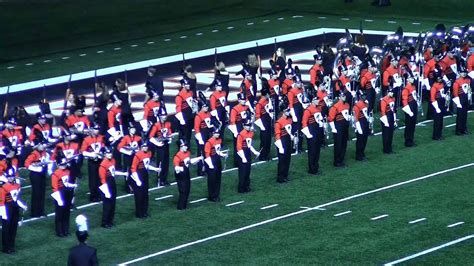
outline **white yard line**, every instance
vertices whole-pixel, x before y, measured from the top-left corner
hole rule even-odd
[[[173,197],[173,195],[165,195],[167,196],[163,196],[161,197],[155,198],[155,202],[156,201],[169,198]]]
[[[458,223],[451,224],[447,226],[447,228],[451,228],[454,227],[464,224],[464,222],[456,222]]]
[[[372,221],[381,219],[385,218],[389,216],[388,214],[385,214],[381,215],[371,218]]]
[[[338,213],[333,216],[336,217],[337,217],[345,215],[352,213],[352,211],[346,211],[344,212]]]
[[[228,207],[244,203],[246,201],[238,201],[236,202],[231,203],[224,205],[227,207]]]
[[[452,127],[456,125],[456,123],[454,123],[452,124],[446,125],[445,128],[447,128]]]
[[[407,222],[410,224],[414,224],[419,222],[424,221],[427,219],[425,218],[421,218],[419,219],[414,220]]]
[[[195,201],[190,201],[190,204],[196,203],[200,202],[205,201],[208,199],[206,198],[200,198],[202,199],[193,200]]]
[[[174,251],[179,250],[215,239],[245,231],[257,227],[305,213],[318,208],[322,208],[347,201],[390,189],[426,179],[443,174],[474,166],[474,162],[456,167],[447,169],[426,175],[390,185],[379,188],[336,200],[316,206],[312,208],[300,210],[279,216],[256,223],[211,236],[190,242],[144,256],[119,264],[120,265],[126,265],[142,261],[154,257],[169,253]]]
[[[280,204],[271,204],[273,205],[264,206],[266,207],[262,207],[259,209],[263,210],[276,207]]]
[[[386,263],[383,265],[389,266],[404,262],[415,258],[438,250],[455,244],[474,238],[474,234],[472,234],[449,242],[432,248],[423,251],[406,257],[402,258],[398,260]]]

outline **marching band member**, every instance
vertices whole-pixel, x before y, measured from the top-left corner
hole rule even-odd
[[[149,94],[148,94],[150,98],[144,105],[144,110],[143,119],[148,121],[148,124],[153,124],[157,122],[158,121],[159,111],[163,103],[162,102],[161,98],[158,93],[152,90]]]
[[[62,156],[57,158],[57,164],[58,168],[54,172],[51,177],[52,194],[51,195],[54,200],[55,212],[55,232],[58,237],[65,237],[69,235],[69,231],[70,211],[72,203],[72,193],[69,192],[73,191],[78,185],[70,181],[70,176],[71,174],[68,168],[68,160]]]
[[[383,73],[383,85],[384,95],[386,95],[390,87],[394,95],[393,97],[395,101],[394,110],[395,114],[397,111],[397,107],[400,105],[399,98],[403,84],[403,81],[401,75],[401,70],[399,67],[399,63],[400,57],[398,56],[392,55],[390,61],[390,65]]]
[[[295,72],[293,68],[292,67],[288,67],[283,71],[285,71],[286,79],[282,82],[281,87],[281,92],[280,90],[281,95],[287,95],[288,91],[293,87],[294,80],[293,79]]]
[[[222,146],[222,138],[220,138],[220,132],[219,128],[215,127],[213,131],[212,137],[207,141],[205,145],[204,152],[207,174],[208,196],[208,200],[216,202],[220,201],[220,191],[222,171],[222,165],[220,157],[226,157],[229,155],[221,150]]]
[[[99,131],[100,129],[98,125],[94,125],[90,131],[90,135],[86,137],[82,143],[81,150],[82,153],[85,158],[88,159],[88,171],[89,193],[90,191],[89,200],[92,202],[96,202],[100,201],[99,186],[99,178],[98,173],[100,164],[100,160],[102,156],[100,152],[105,145],[104,138],[102,135],[99,135]]]
[[[317,89],[319,84],[323,83],[324,77],[324,68],[322,65],[322,56],[318,53],[312,56],[314,57],[315,63],[311,68],[309,72],[310,78],[310,82],[313,87],[313,88]]]
[[[221,130],[220,135],[223,140],[224,137],[225,127],[227,124],[228,117],[230,113],[230,108],[227,102],[227,93],[223,90],[222,83],[219,79],[214,79],[214,91],[210,97],[210,106],[211,114],[216,120],[220,122],[221,126]]]
[[[28,206],[20,200],[21,187],[19,179],[16,178],[16,172],[14,168],[10,166],[0,178],[0,215],[2,218],[2,252],[9,254],[15,253],[15,241],[18,225],[20,208],[24,211],[26,211]]]
[[[1,134],[5,140],[6,139],[9,143],[12,148],[15,149],[18,155],[22,155],[23,141],[23,136],[20,129],[17,128],[17,123],[16,119],[12,117],[7,122],[5,128],[1,133]]]
[[[29,142],[32,143],[38,143],[47,144],[51,142],[51,143],[55,141],[56,140],[52,138],[52,134],[51,127],[47,122],[46,124],[46,116],[41,114],[42,113],[37,113],[37,119],[38,123],[34,125],[31,131],[29,138]]]
[[[280,82],[279,78],[278,73],[274,68],[272,65],[272,67],[268,72],[270,78],[268,81],[268,85],[270,89],[270,97],[272,102],[272,106],[276,108],[274,108],[273,118],[278,117],[278,109],[279,101],[280,89]]]
[[[307,140],[308,158],[308,173],[314,175],[318,174],[321,143],[324,138],[324,133],[319,129],[323,127],[323,119],[320,101],[317,97],[310,97],[311,103],[304,111],[302,122],[302,133],[306,136]]]
[[[302,87],[303,85],[300,78],[297,76],[295,76],[295,80],[291,89],[287,94],[288,98],[289,105],[291,117],[293,122],[292,125],[292,134],[298,137],[297,143],[298,141],[297,147],[295,147],[294,151],[301,152],[302,150],[302,134],[300,133],[301,127],[301,122],[304,110],[303,105],[303,94]]]
[[[108,111],[107,115],[108,119],[108,128],[107,132],[109,137],[108,140],[113,146],[117,141],[124,136],[124,132],[128,132],[128,130],[123,127],[122,108],[122,100],[116,99],[113,103],[112,107]],[[117,164],[116,167],[121,170],[122,166],[121,154],[118,149],[114,149],[114,158]]]
[[[233,146],[236,147],[237,143],[237,137],[243,128],[243,122],[249,118],[249,106],[245,103],[247,103],[245,96],[246,95],[242,93],[238,93],[238,103],[232,109],[230,113],[230,121],[228,127],[231,132],[232,132],[233,136]],[[239,161],[236,149],[234,149],[234,166],[238,168]]]
[[[211,115],[209,112],[209,105],[202,92],[199,92],[199,98],[198,104],[200,111],[196,115],[194,121],[194,128],[195,136],[197,147],[197,156],[204,156],[204,146],[207,141],[210,137],[213,126],[211,123]],[[205,172],[203,162],[197,162],[197,176],[203,176]]]
[[[66,120],[65,123],[69,132],[72,134],[77,134],[78,137],[77,140],[80,146],[87,130],[90,126],[90,122],[86,115],[85,117],[84,114],[84,110],[79,108],[76,109],[75,108],[73,114],[69,115]]]
[[[147,76],[148,74],[147,80],[145,85],[146,89],[147,95],[149,98],[153,98],[157,96],[162,99],[164,90],[163,80],[157,73],[157,69],[153,67],[149,67],[147,70]],[[153,123],[155,122],[157,121],[153,121]],[[147,101],[148,103],[148,98]]]
[[[347,146],[348,136],[348,130],[350,118],[349,111],[349,105],[347,102],[346,95],[341,92],[338,102],[331,107],[329,111],[328,120],[333,134],[334,144],[334,160],[333,165],[336,167],[341,167],[345,166],[344,161]]]
[[[453,103],[455,103],[457,108],[456,127],[456,135],[461,135],[468,134],[467,125],[467,117],[470,101],[472,102],[472,93],[470,85],[471,81],[467,76],[467,71],[465,67],[461,66],[459,71],[460,77],[454,82],[453,89]]]
[[[376,96],[379,92],[376,91],[381,89],[377,87],[377,80],[379,77],[379,73],[375,64],[370,60],[368,62],[368,69],[361,78],[360,85],[361,88],[364,92],[368,101],[368,113],[372,112],[374,107]]]
[[[405,87],[402,92],[402,104],[403,108],[402,109],[405,113],[405,130],[404,134],[405,140],[405,147],[411,147],[415,146],[414,139],[414,134],[416,126],[417,121],[418,109],[418,100],[417,89],[414,85],[414,77],[408,73],[407,82]]]
[[[79,147],[78,143],[72,142],[75,136],[71,135],[65,134],[62,142],[57,143],[52,153],[51,159],[56,162],[56,157],[59,153],[66,158],[69,162],[70,176],[71,182],[75,184],[75,179],[80,176],[80,171],[79,166],[77,162],[80,156],[83,156],[79,152]]]
[[[289,167],[291,160],[291,154],[293,146],[292,142],[295,138],[292,132],[292,123],[291,112],[289,107],[286,101],[284,99],[280,106],[282,113],[281,117],[276,121],[275,126],[275,146],[277,147],[278,155],[277,183],[284,183],[289,181],[288,177]]]
[[[195,164],[202,159],[202,157],[190,158],[191,154],[188,149],[188,145],[184,139],[180,139],[178,143],[179,145],[179,151],[174,155],[173,162],[175,174],[179,195],[177,207],[178,210],[183,210],[187,208],[188,197],[189,197],[191,185],[189,168],[190,164]]]
[[[252,123],[250,119],[246,119],[243,125],[244,127],[240,132],[237,137],[236,149],[238,157],[239,162],[238,173],[239,177],[238,192],[241,193],[245,193],[250,192],[250,182],[251,162],[251,158],[250,151],[257,157],[261,154],[252,146],[252,141],[254,133],[251,128],[252,127]]]
[[[215,77],[213,85],[215,85],[210,88],[217,86],[217,80],[220,83],[222,91],[225,92],[225,99],[227,102],[227,98],[229,94],[229,73],[226,69],[225,63],[221,61],[220,60],[215,67]],[[221,131],[221,135],[222,133],[224,131]]]
[[[162,108],[159,112],[159,122],[155,123],[150,131],[149,139],[151,143],[155,146],[156,159],[156,163],[161,166],[161,170],[158,176],[158,186],[169,186],[167,179],[169,168],[169,157],[170,159],[169,150],[169,143],[171,143],[171,134],[173,133],[171,125],[171,122],[167,121],[167,114],[166,109]]]
[[[255,88],[254,90],[253,85],[252,74],[245,68],[243,69],[244,79],[241,84],[240,89],[240,93],[246,94],[245,95],[246,99],[252,106],[253,107],[255,99]]]
[[[380,119],[382,128],[383,148],[383,152],[387,154],[393,153],[392,148],[392,143],[396,120],[395,104],[394,93],[390,86],[387,90],[387,95],[382,98],[380,102]]]
[[[148,148],[148,143],[144,142],[141,146],[141,150],[134,155],[132,163],[130,171],[131,171],[131,180],[130,182],[132,186],[135,199],[135,207],[136,209],[135,214],[137,218],[146,218],[150,215],[148,214],[149,196],[148,192],[149,186],[149,182],[148,169],[158,172],[162,169],[150,165],[150,159],[152,155]]]
[[[40,217],[45,215],[44,208],[45,195],[46,183],[46,168],[49,161],[49,155],[45,151],[44,144],[39,144],[34,147],[33,152],[26,158],[25,162],[25,166],[30,172],[29,176],[32,190],[31,197],[31,217]]]
[[[274,114],[273,109],[272,101],[271,101],[268,87],[265,87],[268,85],[262,85],[261,97],[256,106],[255,120],[255,124],[260,128],[260,150],[261,150],[259,158],[260,161],[266,161],[270,159],[269,155],[271,146],[271,141],[273,114]],[[261,82],[264,84],[264,81]]]
[[[182,87],[175,99],[176,107],[176,113],[175,117],[179,122],[179,133],[180,138],[184,138],[189,143],[191,138],[191,134],[194,116],[193,117],[195,102],[193,92],[191,89],[189,79],[184,78],[180,81]]]
[[[131,106],[132,101],[130,93],[128,88],[128,84],[123,79],[117,78],[114,85],[114,90],[110,98],[111,98],[115,105],[118,100],[120,103],[120,116],[121,124],[128,125],[135,122],[135,120],[132,113]],[[109,129],[111,120],[108,113]],[[128,134],[126,127],[123,132],[124,134]]]
[[[446,111],[446,102],[447,94],[446,96],[445,86],[441,75],[436,75],[436,82],[431,86],[430,95],[430,99],[433,117],[433,131],[432,140],[442,140],[443,121],[443,117]]]
[[[370,134],[369,124],[368,120],[369,120],[368,110],[369,102],[366,97],[368,96],[361,90],[359,92],[359,100],[355,104],[353,108],[354,121],[355,125],[356,133],[356,160],[361,161],[366,160],[365,151],[366,146],[368,138]]]
[[[100,164],[99,169],[100,184],[99,188],[101,192],[102,196],[103,206],[102,221],[101,226],[105,228],[110,228],[114,225],[113,220],[114,220],[116,200],[117,192],[115,178],[115,161],[113,158],[112,152],[109,147],[105,147],[100,151],[104,156],[104,158]]]
[[[136,128],[132,126],[128,130],[129,134],[122,138],[116,148],[123,156],[123,164],[124,162],[123,168],[125,172],[129,173],[133,158],[135,153],[139,150],[142,143],[142,138],[136,134]],[[124,186],[126,192],[130,194],[130,188],[127,181],[127,175],[125,175],[125,179]],[[116,164],[115,158],[114,161]]]

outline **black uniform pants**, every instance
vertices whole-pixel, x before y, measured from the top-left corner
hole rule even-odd
[[[45,199],[46,179],[46,174],[44,171],[40,173],[30,171],[30,181],[32,190],[31,195],[31,217],[39,217],[45,215],[44,206]]]
[[[169,170],[169,156],[170,158],[169,151],[169,146],[170,145],[166,144],[164,146],[158,147],[156,149],[156,154],[157,166],[161,166],[161,171],[158,175],[159,181],[160,184],[164,184],[167,182],[167,178]]]
[[[130,178],[131,180],[130,181],[132,184],[134,194],[135,202],[135,214],[137,218],[143,218],[148,217],[149,194],[148,192],[149,186],[148,174],[147,170],[145,168],[137,170],[137,173],[141,182],[142,182],[141,186],[137,186],[135,181]]]
[[[344,120],[339,120],[341,121],[335,121],[335,126],[337,130],[337,133],[333,133],[334,145],[334,160],[333,162],[334,166],[339,166],[344,163],[344,160],[347,147],[348,135],[348,122]]]
[[[307,139],[308,159],[308,173],[313,174],[317,174],[319,169],[319,162],[321,146],[321,138],[324,138],[319,133],[313,134],[313,138]]]
[[[203,163],[201,159],[200,161],[198,161],[196,165],[197,171],[197,176],[203,176],[205,172],[204,164]],[[204,145],[200,145],[196,139],[197,151],[197,157],[202,156],[204,156]],[[204,140],[204,144],[206,142],[205,138]]]
[[[411,117],[407,114],[405,112],[405,128],[404,132],[405,144],[406,147],[412,147],[414,144],[414,134],[416,126],[418,109],[416,103],[416,101],[411,101],[415,103],[414,104],[410,104],[410,108],[413,112],[413,116]]]
[[[462,108],[457,108],[456,127],[456,134],[466,134],[467,132],[467,118],[468,110],[469,108],[467,98],[465,101],[461,101]]]
[[[100,183],[99,176],[98,171],[99,173],[100,162],[99,160],[95,161],[96,160],[88,160],[88,173],[89,191],[90,193],[89,198],[91,202],[96,202],[100,201],[100,196],[99,189]]]
[[[125,175],[124,178],[124,191],[127,193],[131,193],[131,188],[128,181],[128,175],[130,174],[130,170],[133,159],[134,153],[131,154],[133,155],[123,155],[123,165],[124,169],[123,170],[129,174],[127,175]]]
[[[239,178],[238,187],[238,193],[242,193],[249,192],[250,190],[250,180],[251,164],[251,160],[249,154],[251,152],[246,152],[245,154],[247,161],[246,163],[243,163],[242,160],[238,154],[238,158],[239,162],[238,173]]]
[[[189,169],[186,167],[184,167],[184,171],[180,173],[179,174],[175,173],[175,177],[177,182],[178,192],[179,193],[177,209],[179,210],[183,210],[187,208],[187,205],[190,192],[191,183]]]
[[[391,125],[388,127],[387,127],[382,123],[381,125],[382,129],[383,147],[383,152],[386,153],[391,153],[392,151],[392,145],[394,129],[393,125]]]
[[[440,105],[440,101],[438,101],[438,105],[441,110],[441,112],[440,113],[436,113],[436,110],[430,105],[431,110],[432,108],[433,124],[433,130],[432,139],[435,140],[440,140],[442,136],[443,124],[443,120],[444,112],[443,107],[444,109],[444,102],[442,103],[443,105]]]
[[[66,190],[67,189],[63,188],[59,190],[61,199],[63,200],[63,206],[59,206],[55,199],[53,200],[55,208],[55,229],[56,235],[61,237],[66,236],[69,234],[69,226],[70,206],[70,202],[67,195]]]
[[[107,180],[107,185],[109,188],[109,190],[111,197],[106,199],[105,194],[102,193],[103,208],[102,221],[102,226],[109,226],[113,225],[116,203],[116,184],[112,177],[111,180]]]
[[[261,161],[265,161],[270,159],[269,155],[270,153],[271,144],[272,136],[271,127],[269,126],[270,127],[265,126],[266,131],[265,129],[264,131],[260,130],[260,150],[261,150],[259,158]]]
[[[15,245],[15,240],[18,226],[19,214],[19,207],[12,201],[5,203],[6,212],[7,212],[8,219],[2,219],[2,252],[14,251]]]
[[[357,132],[356,133],[356,160],[361,160],[365,159],[365,150],[368,138],[370,131],[369,127],[368,122],[364,117],[363,119],[359,119],[359,122],[361,126],[362,130],[362,135]]]
[[[190,108],[187,108],[187,109],[183,111],[183,118],[185,122],[185,125],[180,125],[178,121],[179,127],[179,135],[181,139],[184,139],[188,142],[186,143],[190,143],[192,132],[193,127],[194,123],[194,119],[193,114]]]
[[[284,182],[288,180],[289,166],[290,166],[291,158],[291,153],[292,149],[291,140],[289,136],[290,135],[286,135],[281,138],[282,145],[284,149],[284,153],[283,154],[279,152],[278,153],[277,177],[277,182]]]
[[[208,200],[215,201],[219,200],[220,194],[221,181],[222,173],[222,167],[220,158],[217,157],[219,156],[215,156],[212,161],[214,169],[210,169],[208,165],[206,163],[207,175],[208,196]]]

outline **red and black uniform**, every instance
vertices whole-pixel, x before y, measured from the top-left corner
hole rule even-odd
[[[75,183],[76,178],[79,177],[80,173],[79,164],[77,163],[79,155],[80,157],[79,151],[79,147],[78,143],[73,142],[69,142],[67,143],[63,141],[64,142],[61,142],[56,145],[51,157],[51,161],[55,161],[58,153],[62,153],[67,160],[69,161],[70,165],[69,170],[70,168],[71,173],[70,174],[70,179],[72,183]]]
[[[292,79],[288,79],[288,78],[284,80],[281,86],[281,94],[283,95],[287,95],[287,94],[291,89],[293,86],[294,81]]]
[[[71,131],[75,131],[76,132],[81,133],[86,129],[90,127],[90,123],[89,119],[85,116],[78,116],[74,114],[68,116],[65,122],[66,123],[66,127]],[[80,139],[79,144],[81,144],[82,138],[82,134],[79,134]]]
[[[21,189],[19,184],[15,183],[6,183],[0,187],[0,208],[5,208],[6,217],[2,216],[2,251],[6,253],[13,253],[15,250],[15,240],[18,226],[19,214],[19,207],[17,202],[13,199],[17,197]]]
[[[152,99],[151,99],[147,101],[144,106],[144,112],[143,119],[147,120],[149,123],[153,124],[157,122],[158,121],[159,111],[161,107],[161,105],[160,101],[156,101]]]
[[[313,87],[317,87],[319,84],[323,82],[324,76],[324,68],[322,65],[318,64],[314,64],[311,68],[309,72],[310,76],[310,82]]]
[[[237,136],[236,148],[237,154],[242,154],[243,152],[244,160],[240,155],[236,155],[239,162],[238,171],[239,178],[238,189],[238,193],[243,193],[250,192],[250,183],[251,161],[251,152],[250,148],[252,141],[254,133],[245,129],[243,129]]]
[[[17,149],[17,154],[19,154],[19,150],[20,151],[23,144],[23,136],[20,129],[16,128],[10,129],[7,128],[3,130],[1,134],[3,138],[5,138],[10,144],[12,148]]]
[[[259,158],[262,161],[270,160],[269,155],[271,146],[272,132],[272,126],[273,106],[268,97],[261,97],[256,106],[255,117],[256,121],[260,120],[264,128],[260,128],[260,150],[261,150]]]
[[[25,159],[25,166],[30,172],[29,174],[32,191],[31,194],[31,217],[39,217],[45,215],[44,208],[45,197],[46,183],[46,164],[41,163],[46,159],[47,155],[43,150],[42,152],[35,150]]]
[[[147,168],[150,162],[150,159],[152,155],[150,151],[144,152],[145,151],[140,151],[135,154],[133,159],[130,171],[131,171],[132,175],[137,175],[141,184],[139,187],[135,180],[130,180],[131,186],[132,186],[135,199],[136,215],[137,218],[144,218],[148,217],[149,193],[148,195],[149,183],[149,178]]]
[[[365,159],[365,150],[368,138],[370,131],[368,119],[368,103],[362,100],[360,100],[354,105],[353,110],[354,120],[356,127],[356,160],[361,161]]]
[[[220,91],[216,90],[211,94],[210,99],[210,105],[211,115],[215,117],[220,123],[221,121],[221,127],[220,134],[221,138],[224,138],[224,134],[225,130],[224,130],[228,122],[228,116],[227,112],[230,112],[229,109],[227,102],[227,94],[224,90]]]
[[[438,64],[434,58],[429,59],[431,60],[426,61],[426,62],[423,68],[423,77],[428,79],[429,83],[429,84],[431,87],[434,82],[434,74],[436,71],[437,66]],[[429,89],[428,87],[427,89]]]
[[[29,141],[36,144],[41,143],[45,144],[48,143],[48,140],[51,136],[51,127],[50,125],[46,123],[42,125],[38,123],[34,125],[32,129],[29,137]]]
[[[192,107],[194,99],[193,97],[193,93],[190,89],[189,91],[184,88],[182,88],[179,93],[175,99],[176,107],[176,117],[182,116],[182,120],[178,119],[180,127],[179,128],[179,132],[180,138],[185,139],[189,143],[190,143],[194,117]]]
[[[105,158],[100,164],[99,170],[99,174],[101,186],[105,186],[107,187],[106,191],[108,191],[109,195],[107,195],[102,191],[103,210],[102,219],[102,227],[109,227],[113,225],[114,218],[115,212],[116,200],[117,192],[115,178],[115,163],[114,159],[109,159]]]
[[[194,128],[197,147],[197,156],[204,156],[204,146],[207,141],[210,137],[213,126],[211,123],[211,114],[208,112],[201,111],[195,116],[194,123]],[[197,176],[204,176],[204,166],[201,160],[197,165]]]
[[[308,108],[304,112],[302,120],[302,131],[306,132],[307,141],[308,157],[308,173],[313,174],[317,174],[319,169],[319,161],[321,145],[322,141],[324,138],[323,119],[321,107],[320,105],[315,106],[311,103]]]
[[[81,149],[82,154],[88,159],[88,174],[89,188],[90,196],[89,194],[90,201],[95,202],[100,201],[99,184],[99,178],[98,174],[100,162],[101,162],[99,154],[102,147],[104,147],[104,137],[100,135],[96,136],[89,136],[85,138],[82,144]]]
[[[432,111],[433,117],[433,131],[432,140],[440,140],[442,136],[443,124],[443,117],[446,111],[444,93],[445,93],[444,82],[435,82],[431,88],[430,93],[430,107]],[[437,104],[438,108],[433,107],[433,103]]]
[[[328,121],[334,125],[333,132],[334,146],[334,160],[333,164],[337,167],[344,165],[344,160],[347,147],[349,122],[347,118],[349,111],[349,104],[340,100],[329,109]]]
[[[208,200],[213,201],[220,201],[220,191],[222,172],[222,165],[220,156],[222,141],[221,137],[217,138],[211,137],[206,143],[204,149],[204,153],[206,164],[207,175],[208,195]],[[210,160],[211,164],[207,163],[208,160]]]
[[[270,97],[272,102],[273,110],[273,117],[278,117],[279,109],[278,111],[279,102],[280,86],[280,81],[277,76],[277,78],[275,79],[270,79],[269,78],[268,83],[270,90]]]
[[[119,106],[113,105],[108,111],[107,115],[108,119],[108,127],[109,129],[114,128],[118,131],[122,131],[123,134],[122,125],[123,125],[122,116],[122,108]]]
[[[400,99],[399,98],[403,87],[403,83],[401,75],[401,71],[400,67],[395,67],[391,64],[383,73],[383,81],[382,83],[383,95],[386,95],[387,93],[388,88],[391,87],[393,91],[394,95],[395,104],[394,109],[395,114],[397,110],[397,108],[400,104]]]
[[[300,153],[302,151],[302,147],[303,137],[300,132],[301,128],[301,124],[304,108],[303,110],[302,99],[303,93],[301,88],[293,87],[288,93],[289,107],[291,111],[292,115],[292,134],[298,137],[298,146],[297,148]]]
[[[240,92],[245,94],[247,102],[248,101],[253,106],[254,101],[255,97],[253,85],[252,80],[246,79],[244,79],[241,84],[240,88]]]
[[[388,154],[392,152],[392,143],[395,124],[395,101],[394,97],[390,97],[387,95],[381,99],[380,104],[380,108],[381,112],[380,113],[382,130],[383,146],[383,152]]]
[[[156,162],[159,167],[161,164],[161,171],[158,176],[160,185],[165,185],[168,183],[167,178],[169,170],[169,162],[170,158],[169,149],[169,143],[170,137],[172,133],[171,122],[163,122],[159,121],[154,124],[150,131],[150,142],[155,145]]]
[[[288,181],[288,176],[289,168],[291,160],[292,147],[292,120],[290,117],[286,117],[282,116],[276,121],[275,126],[275,143],[277,147],[278,151],[278,161],[277,178],[277,182],[282,183]]]
[[[233,143],[235,148],[237,144],[237,137],[239,133],[243,130],[243,124],[244,120],[248,118],[247,115],[248,109],[249,111],[249,106],[245,105],[237,104],[231,110],[230,114],[230,118],[229,129],[233,128],[235,129],[231,130],[233,134]],[[234,166],[238,168],[239,162],[238,157],[236,149],[234,149]]]
[[[457,64],[455,56],[451,57],[448,55],[443,58],[443,59],[439,61],[439,65],[442,71],[443,75],[447,75],[446,76],[453,84],[456,79],[457,74]]]
[[[337,81],[336,79],[335,88],[335,97],[339,97],[341,93],[344,93],[346,95],[347,101],[348,102],[352,102],[352,94],[350,93],[353,89],[351,85],[351,79],[348,77],[344,75],[341,75]]]
[[[190,151],[182,152],[184,151],[178,151],[175,155],[173,159],[173,164],[175,168],[175,178],[176,178],[179,195],[177,209],[182,210],[186,209],[190,191],[191,185],[189,168],[190,158]]]
[[[368,110],[369,114],[373,110],[375,102],[376,96],[376,91],[375,89],[377,85],[377,78],[378,78],[376,74],[370,71],[367,71],[361,78],[360,84],[360,88],[365,92],[368,102]]]
[[[467,77],[460,77],[454,82],[453,87],[453,99],[459,96],[459,102],[461,107],[457,106],[456,129],[456,134],[460,135],[461,134],[468,134],[467,127],[467,116],[469,107],[468,90],[470,90],[470,86],[471,80]]]
[[[405,112],[405,132],[404,130],[405,146],[408,147],[412,147],[414,144],[414,134],[416,126],[417,121],[418,107],[417,101],[415,97],[417,97],[416,92],[416,87],[408,81],[405,87],[402,92],[402,102],[403,110],[410,109],[411,113]]]
[[[128,134],[122,138],[116,148],[119,152],[123,154],[123,166],[119,167],[129,173],[132,162],[133,157],[135,153],[139,150],[142,143],[142,138],[140,137],[141,136]],[[127,181],[127,177],[125,177],[124,188],[127,193],[130,193],[130,188]],[[116,164],[115,160],[114,161]]]
[[[51,177],[51,184],[53,193],[57,193],[60,198],[59,202],[55,199],[53,200],[55,208],[55,230],[57,236],[62,237],[69,235],[70,211],[72,203],[72,199],[70,191],[74,189],[66,186],[71,183],[70,178],[70,174],[71,174],[69,169],[63,169],[57,168],[54,172]]]

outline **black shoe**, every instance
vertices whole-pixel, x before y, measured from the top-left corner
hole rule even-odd
[[[56,236],[62,238],[66,236],[63,234],[56,234]]]
[[[344,163],[338,163],[334,164],[335,167],[342,168],[346,166]]]
[[[277,179],[277,182],[280,183],[284,183],[287,182],[283,179]]]
[[[464,134],[461,132],[456,132],[455,135],[459,136],[463,136]]]
[[[462,132],[464,135],[470,135],[471,133],[467,130],[466,130]]]
[[[112,228],[111,227],[111,225],[107,224],[102,224],[101,227],[108,229]]]
[[[170,186],[170,183],[167,181],[160,181],[159,184],[159,186],[164,186],[165,187]]]

